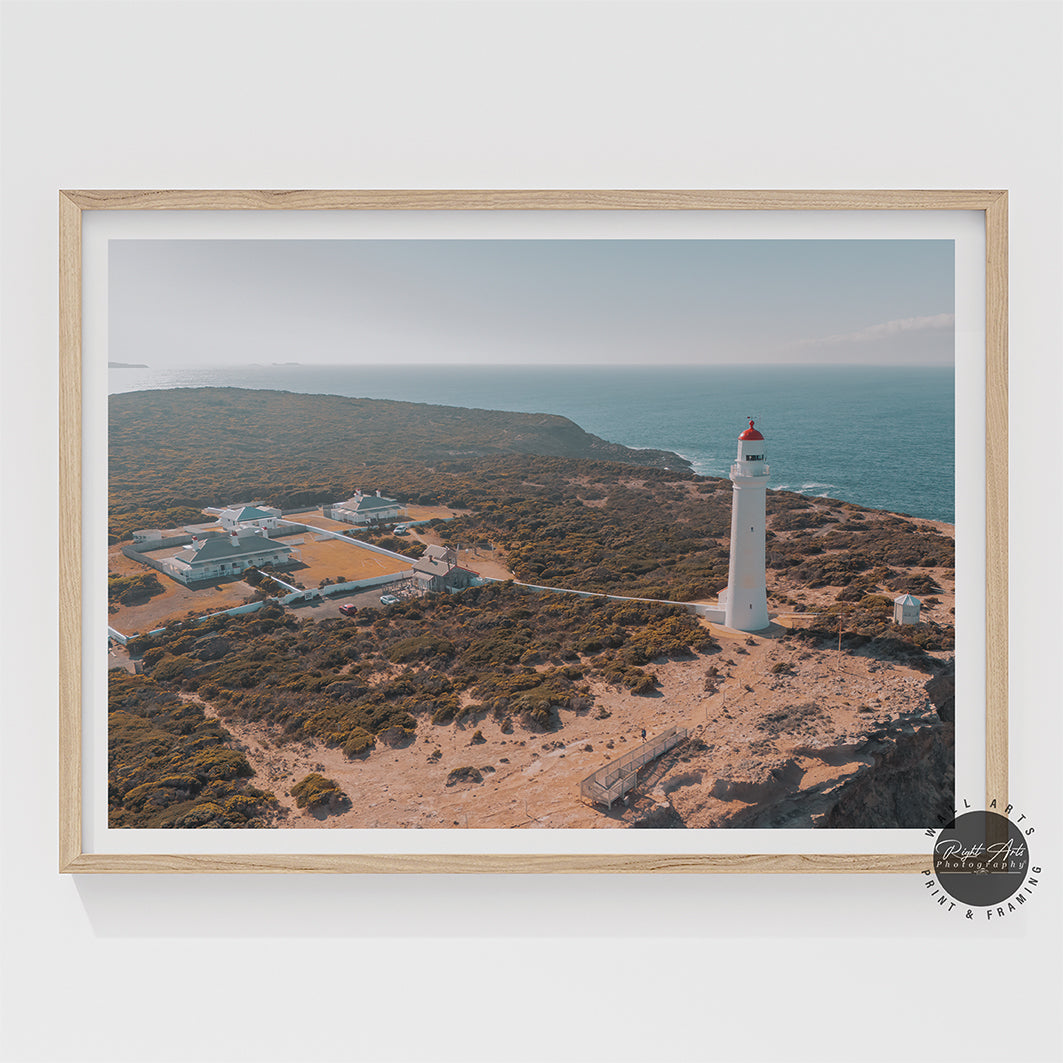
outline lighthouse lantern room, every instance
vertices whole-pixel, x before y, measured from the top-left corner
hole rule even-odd
[[[733,484],[731,532],[728,587],[724,604],[726,625],[741,631],[757,631],[769,626],[767,608],[765,551],[766,521],[766,493],[769,470],[766,460],[764,436],[754,427],[754,421],[750,419],[748,428],[739,435],[736,461],[731,466],[730,478]]]

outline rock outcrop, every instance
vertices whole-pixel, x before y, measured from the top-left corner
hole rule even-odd
[[[921,688],[906,675],[896,677],[908,700],[903,702],[880,671],[875,673],[884,695],[879,704],[819,704],[809,701],[768,710],[753,709],[736,718],[733,731],[708,723],[659,762],[650,780],[624,817],[632,827],[767,828],[923,828],[947,822],[954,807],[954,675],[950,664]]]

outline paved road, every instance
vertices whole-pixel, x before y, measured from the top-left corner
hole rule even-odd
[[[340,605],[354,605],[359,608],[374,607],[382,610],[386,608],[379,603],[382,594],[393,593],[394,588],[389,585],[381,587],[359,592],[354,592],[325,599],[315,599],[308,602],[297,602],[286,607],[293,615],[303,619],[319,620],[340,617]]]

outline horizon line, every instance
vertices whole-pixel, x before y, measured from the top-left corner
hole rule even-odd
[[[375,368],[487,369],[526,368],[575,369],[645,369],[649,368],[702,369],[722,367],[807,368],[887,368],[912,369],[955,368],[955,362],[864,362],[856,363],[827,361],[821,362],[753,362],[739,360],[735,361],[702,363],[694,362],[540,362],[415,362],[411,361],[371,362],[282,362],[278,363],[240,362],[197,363],[165,362],[154,365],[146,364],[141,368],[222,369],[257,368],[272,369],[297,368],[345,368],[352,369]],[[108,368],[123,368],[122,364],[114,367],[108,359]]]

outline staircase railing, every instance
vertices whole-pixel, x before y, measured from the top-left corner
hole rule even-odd
[[[581,798],[592,803],[603,804],[608,808],[636,785],[641,768],[665,753],[687,738],[689,733],[687,729],[673,727],[642,744],[616,760],[609,762],[582,780],[580,786]]]

